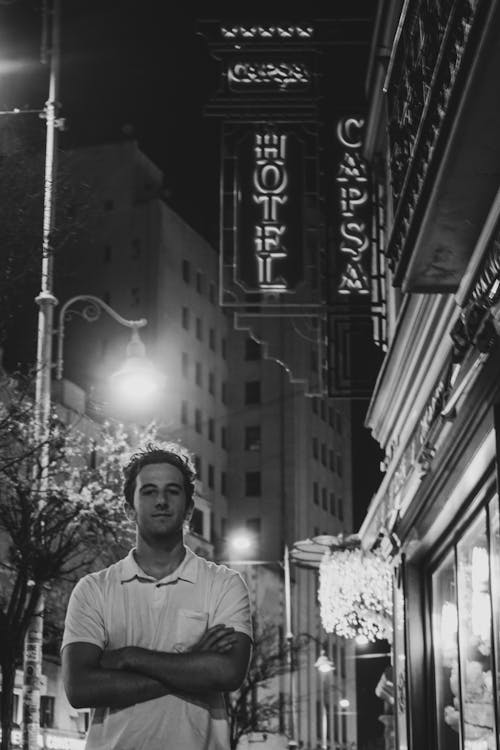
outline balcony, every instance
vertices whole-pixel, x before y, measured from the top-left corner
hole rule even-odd
[[[394,41],[386,81],[391,174],[394,218],[387,249],[388,260],[394,275],[394,282],[406,292],[440,293],[456,291],[471,255],[499,185],[500,165],[500,98],[497,94],[500,69],[500,6],[493,0],[406,0]]]

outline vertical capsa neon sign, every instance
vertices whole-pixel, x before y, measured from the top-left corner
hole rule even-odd
[[[364,255],[369,246],[365,222],[360,218],[361,207],[368,202],[368,181],[366,167],[359,152],[362,142],[360,136],[364,123],[362,119],[346,118],[337,123],[337,138],[345,149],[336,180],[339,187],[341,220],[340,231],[341,238],[340,251],[346,258],[345,266],[342,270],[337,292],[344,294],[369,294],[369,283],[365,269]]]
[[[264,290],[275,291],[286,291],[288,282],[280,276],[275,278],[273,264],[277,260],[286,258],[288,254],[284,241],[287,227],[280,219],[280,208],[288,202],[287,188],[288,184],[288,176],[286,168],[286,157],[287,135],[270,131],[263,133],[256,133],[254,146],[255,162],[252,199],[261,209],[260,221],[254,226],[254,245],[257,264],[257,275],[259,287]]]

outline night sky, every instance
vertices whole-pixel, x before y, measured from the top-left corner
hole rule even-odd
[[[339,0],[328,3],[313,0],[307,3],[308,16],[291,16],[290,3],[257,0],[250,5],[217,1],[199,3],[157,0],[62,0],[62,61],[60,81],[61,115],[67,118],[67,131],[60,136],[61,147],[118,140],[127,137],[136,137],[140,147],[164,172],[166,191],[172,206],[203,235],[215,243],[217,231],[218,123],[204,116],[203,110],[217,82],[217,63],[210,58],[205,41],[196,32],[197,19],[208,18],[229,21],[301,21],[319,18],[374,18],[376,0]],[[0,0],[0,45],[1,53],[0,108],[25,107],[42,108],[47,94],[47,68],[39,63],[41,23],[40,0]],[[369,46],[369,33],[352,45],[323,50],[323,104],[326,115],[362,110],[364,102],[364,82]]]

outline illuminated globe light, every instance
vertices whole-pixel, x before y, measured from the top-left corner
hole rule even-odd
[[[242,553],[248,553],[252,549],[253,545],[253,539],[250,534],[244,531],[239,531],[232,534],[229,541],[229,545],[232,551],[239,554]]]
[[[146,356],[145,347],[139,336],[138,330],[133,328],[131,339],[127,347],[127,358],[122,368],[110,376],[113,399],[122,405],[132,409],[145,407],[153,404],[154,398],[159,395],[164,385],[165,377],[156,368],[150,359]]]
[[[340,708],[345,709],[349,708],[350,704],[350,703],[349,699],[345,698],[343,698],[339,700],[339,706]]]
[[[323,626],[326,631],[347,639],[351,639],[361,636],[372,642],[381,639],[392,640],[392,573],[390,564],[376,553],[366,552],[359,549],[327,550],[320,564],[320,579],[319,592],[320,612]]]

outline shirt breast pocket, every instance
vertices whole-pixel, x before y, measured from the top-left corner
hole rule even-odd
[[[180,652],[187,651],[198,642],[207,629],[208,613],[189,609],[181,608],[177,614],[177,619],[175,637],[175,642],[173,647],[176,652]]]

